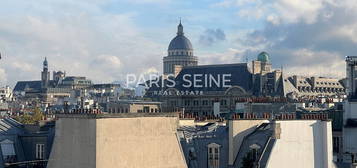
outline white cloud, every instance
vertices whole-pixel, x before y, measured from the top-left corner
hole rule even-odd
[[[6,85],[7,83],[7,75],[4,69],[0,68],[0,85]]]
[[[1,79],[12,85],[19,80],[31,80],[40,79],[40,74],[43,58],[47,57],[49,61],[51,70],[66,70],[68,75],[79,75],[88,77],[96,82],[110,82],[114,80],[121,80],[126,73],[142,73],[157,72],[162,70],[162,58],[166,53],[167,43],[171,37],[156,37],[167,33],[156,27],[144,27],[145,23],[136,24],[140,11],[129,12],[115,11],[105,11],[111,3],[116,3],[116,1],[108,0],[63,0],[59,1],[35,0],[22,1],[18,0],[1,2],[2,10],[0,10],[0,48],[4,58],[0,60],[2,71]],[[357,53],[355,46],[357,42],[356,23],[357,13],[355,0],[223,0],[211,6],[227,8],[234,6],[238,9],[232,15],[240,11],[241,17],[249,17],[249,23],[243,26],[240,22],[229,26],[233,27],[239,24],[239,30],[226,30],[227,27],[219,26],[226,34],[227,40],[219,46],[214,46],[205,51],[196,46],[195,51],[198,55],[200,64],[245,62],[245,55],[249,58],[255,57],[260,51],[265,50],[272,54],[273,64],[278,65],[282,64],[290,67],[290,70],[295,72],[306,70],[313,72],[325,72],[324,66],[336,68],[337,73],[344,72],[343,65],[343,56]],[[195,16],[195,9],[186,9],[174,13],[191,12],[190,24],[195,21],[202,25],[198,26],[190,25],[191,30],[187,33],[195,43],[194,35],[196,30],[196,41],[198,41],[200,32],[211,27],[202,27],[207,25],[202,19],[219,17],[214,12]],[[173,2],[170,0],[132,0],[125,3],[161,5],[160,3]],[[147,30],[151,30],[153,35],[149,35]],[[217,24],[222,23],[217,19]],[[156,43],[157,40],[164,44]],[[185,5],[191,5],[188,1]],[[220,51],[215,52],[217,47]],[[304,63],[303,59],[309,60]],[[235,40],[238,35],[239,40]]]
[[[159,72],[159,70],[155,67],[151,67],[146,69],[141,73],[146,75],[147,74],[158,74]]]
[[[296,23],[301,21],[307,23],[314,23],[321,11],[325,6],[325,4],[331,4],[332,2],[325,0],[227,0],[220,2],[213,5],[215,7],[229,7],[236,6],[238,9],[238,13],[240,17],[258,19],[265,18],[269,21],[273,21],[274,24],[281,23],[276,20],[280,20],[286,23]]]
[[[280,19],[277,15],[273,14],[269,14],[271,15],[267,16],[267,18],[266,18],[268,22],[272,23],[272,24],[276,25],[280,24]]]
[[[139,4],[161,4],[166,3],[164,4],[169,3],[172,1],[170,0],[126,0],[130,3]]]
[[[332,34],[337,36],[341,36],[347,39],[349,39],[353,41],[355,43],[357,43],[357,25],[356,23],[353,23],[349,24],[343,25],[339,27],[337,27],[337,30],[331,31]]]
[[[244,51],[236,49],[230,48],[229,47],[226,51],[220,52],[216,52],[202,53],[199,57],[199,64],[205,65],[206,64],[220,64],[235,63],[239,63],[243,61],[244,61],[245,58],[242,57],[242,54]]]
[[[13,86],[17,80],[39,80],[44,57],[48,58],[50,70],[62,70],[66,71],[68,75],[86,76],[96,82],[111,82],[115,80],[119,80],[127,73],[141,73],[140,68],[149,68],[154,67],[158,69],[162,65],[155,62],[161,60],[161,46],[150,40],[145,38],[134,22],[136,18],[135,13],[112,14],[101,10],[97,3],[92,4],[81,1],[71,1],[67,4],[63,3],[48,3],[38,4],[36,11],[47,10],[45,9],[50,8],[56,12],[48,15],[39,15],[35,12],[29,11],[28,15],[12,15],[9,20],[9,17],[0,16],[0,44],[3,55],[3,67],[9,75],[1,77]],[[71,7],[64,8],[60,5],[67,5]]]
[[[288,23],[295,23],[301,21],[303,21],[307,23],[311,23],[315,22],[320,11],[323,7],[323,0],[277,0],[274,5],[274,8],[278,10],[279,15],[282,19]]]

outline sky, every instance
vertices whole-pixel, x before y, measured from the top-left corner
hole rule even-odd
[[[47,56],[50,71],[61,70],[66,72],[68,76],[85,76],[97,83],[104,83],[116,81],[124,81],[127,74],[137,74],[162,73],[162,59],[166,54],[169,43],[176,34],[178,22],[181,17],[185,34],[192,42],[194,49],[194,53],[199,59],[199,64],[239,63],[254,60],[261,51],[268,52],[274,68],[283,68],[286,75],[324,76],[344,78],[345,74],[345,55],[357,55],[357,3],[352,0],[203,0],[1,0],[0,5],[0,51],[2,55],[0,62],[0,86],[7,85],[14,86],[17,81],[30,80],[39,80],[43,60]]]

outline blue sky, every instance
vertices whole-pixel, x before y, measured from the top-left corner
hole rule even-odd
[[[124,80],[126,74],[160,73],[162,68],[162,57],[166,55],[167,46],[176,33],[176,27],[181,16],[185,34],[192,42],[200,64],[227,63],[236,63],[254,59],[259,52],[264,51],[270,53],[273,66],[277,68],[283,66],[286,74],[344,77],[344,56],[357,54],[357,21],[357,4],[352,0],[209,0],[5,0],[0,2],[0,48],[3,58],[0,62],[0,85],[13,85],[20,80],[39,80],[43,57],[48,57],[51,70],[59,70],[66,71],[68,75],[77,75],[86,76],[95,82],[100,83]]]

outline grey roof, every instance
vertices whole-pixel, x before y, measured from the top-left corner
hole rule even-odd
[[[297,88],[295,88],[295,87],[291,82],[289,79],[284,77],[283,82],[283,88],[284,96],[286,96],[286,94],[294,92],[297,93],[299,92]]]
[[[66,77],[62,80],[64,81],[68,81],[81,80],[86,80],[86,77],[78,76],[69,76],[67,77]]]
[[[183,35],[178,35],[173,39],[172,39],[169,45],[168,50],[182,50],[180,49],[187,50],[193,50],[192,44],[191,44],[190,40]]]
[[[228,130],[226,126],[216,125],[218,124],[213,123],[202,126],[180,126],[178,129],[178,134],[183,151],[185,155],[185,158],[189,168],[193,168],[208,167],[208,161],[207,154],[208,152],[207,145],[213,143],[219,144],[221,146],[220,159],[219,164],[220,162],[220,168],[227,168],[228,164]]]
[[[17,82],[17,83],[13,91],[24,91],[28,89],[31,90],[40,90],[41,88],[41,81],[21,81]]]
[[[24,125],[11,118],[4,118],[0,120],[0,141],[8,141],[13,142],[16,156],[15,158],[11,158],[7,160],[8,163],[28,161],[32,161],[36,160],[35,155],[36,157],[35,144],[40,143],[46,145],[45,153],[45,159],[47,159],[51,151],[51,147],[53,142],[55,128],[54,127],[54,123],[47,123],[44,125],[39,127],[35,130],[30,130],[26,129],[26,125]],[[6,162],[4,159],[0,159],[0,168],[4,167]],[[3,158],[1,151],[0,153],[0,158]]]
[[[247,63],[240,63],[236,64],[222,64],[208,65],[192,66],[184,67],[178,75],[174,80],[176,84],[174,88],[180,91],[195,91],[193,92],[200,91],[204,92],[221,91],[225,91],[229,88],[222,85],[218,86],[214,84],[212,86],[196,87],[193,86],[189,87],[184,87],[185,82],[183,76],[187,74],[193,77],[189,79],[192,83],[194,74],[200,74],[209,76],[210,75],[217,79],[219,75],[222,79],[223,74],[231,74],[230,78],[226,78],[231,80],[226,82],[226,85],[234,86],[238,86],[244,89],[249,94],[252,90],[252,85],[253,85],[252,81],[253,77],[252,73],[248,69]],[[167,85],[164,83],[168,81],[162,82],[161,76],[158,81],[158,86],[154,84],[147,90],[146,96],[154,96],[152,97],[158,96],[153,94],[155,91],[159,91],[168,89]],[[150,81],[148,81],[147,84],[150,85]]]
[[[224,91],[229,88],[222,86],[224,85],[218,86],[214,85],[205,87],[196,87],[192,86],[188,88],[183,87],[184,82],[185,83],[184,79],[184,75],[190,74],[192,77],[196,74],[199,74],[211,76],[218,78],[218,76],[222,77],[225,74],[230,74],[229,81],[226,82],[226,85],[234,86],[238,86],[242,87],[245,91],[249,91],[251,90],[252,82],[252,74],[249,72],[247,63],[239,63],[237,64],[222,64],[210,65],[192,66],[183,68],[181,72],[178,75],[175,80],[177,85],[176,84],[176,89],[180,90],[199,91]]]
[[[42,89],[42,81],[38,80],[36,81],[18,81],[15,86],[13,90],[14,92],[31,91],[41,91]],[[53,80],[49,80],[49,87],[54,87],[56,86],[56,82]]]

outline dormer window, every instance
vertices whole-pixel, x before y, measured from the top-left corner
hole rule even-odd
[[[36,159],[44,159],[45,157],[44,158],[45,154],[45,145],[43,144],[36,144]]]
[[[208,168],[219,168],[220,151],[220,147],[222,147],[218,144],[214,143],[211,143],[207,145],[208,149]]]
[[[11,163],[16,162],[16,155],[14,146],[14,142],[10,140],[6,139],[2,141],[1,140],[0,144],[3,157],[4,162],[7,163]]]

